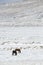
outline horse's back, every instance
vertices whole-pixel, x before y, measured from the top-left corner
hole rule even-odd
[[[14,50],[17,51],[21,53],[21,50],[17,48]]]

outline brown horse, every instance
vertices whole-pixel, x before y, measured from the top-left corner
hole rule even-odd
[[[16,48],[15,51],[19,51],[17,52],[21,53],[21,50],[18,48]]]
[[[17,48],[16,49],[12,51],[12,55],[15,55],[13,54],[17,55],[17,52],[21,53],[21,50]]]

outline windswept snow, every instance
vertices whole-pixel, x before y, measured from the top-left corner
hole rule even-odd
[[[43,57],[43,27],[17,27],[19,28],[15,27],[1,27],[0,30],[0,62],[4,62],[8,63],[6,62],[10,63],[11,62],[17,65],[15,62],[19,62],[20,64],[20,61],[22,65],[22,61],[26,62],[25,61],[28,63],[30,63],[30,65],[31,65],[30,61],[32,61],[33,65],[34,63],[33,64],[34,60],[36,65],[38,61],[38,64],[40,60],[41,65],[42,65]],[[21,53],[19,55],[19,52],[17,56],[14,56],[16,55],[12,56],[12,50],[16,48],[20,48],[21,49]],[[23,64],[25,65],[25,63]]]
[[[23,0],[19,2],[9,3],[5,3],[1,4],[0,2],[0,65],[43,65],[43,0]],[[19,54],[18,52],[17,56],[13,55],[15,56],[12,56],[12,50],[16,49],[14,48],[20,48],[21,49],[21,53]]]
[[[24,1],[15,3],[1,4],[0,5],[0,26],[42,26],[43,24],[43,1],[41,0],[26,0],[28,1]],[[3,24],[3,22],[4,22],[4,23]],[[12,22],[13,22],[13,23],[12,24]],[[6,25],[6,23],[7,23],[7,24]]]

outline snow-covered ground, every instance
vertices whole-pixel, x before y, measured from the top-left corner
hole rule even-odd
[[[0,64],[3,65],[3,64],[6,65],[4,64],[13,65],[11,64],[19,65],[17,64],[22,65],[29,65],[27,64],[32,65],[43,65],[43,27],[0,27]],[[16,48],[20,48],[21,49],[21,53],[19,55],[19,52],[17,56],[13,55],[15,56],[12,56],[12,50]]]
[[[22,0],[21,2],[11,3],[6,3],[0,4],[0,65],[43,65],[43,0]],[[20,48],[21,49],[21,53],[18,53],[16,57],[15,54],[13,57],[12,55],[12,50],[16,48]]]
[[[0,26],[43,26],[43,0],[23,0],[25,1],[14,3],[10,3],[4,4],[6,3],[0,4]],[[3,24],[3,22],[4,22],[4,23]],[[13,23],[12,24],[12,22],[13,22]]]

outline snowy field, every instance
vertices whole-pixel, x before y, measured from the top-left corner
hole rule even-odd
[[[11,1],[10,3],[5,3],[1,4],[0,2],[0,65],[43,65],[43,0],[20,0],[21,1],[19,2],[15,2],[15,3]],[[21,53],[18,53],[16,57],[15,54],[13,57],[12,54],[12,50],[17,48],[20,48],[21,49]],[[18,0],[16,0],[16,1],[20,1]]]
[[[27,64],[32,65],[43,65],[43,27],[0,27],[0,65],[4,65],[8,64],[9,65],[15,65],[13,64],[18,65],[29,65]],[[20,48],[21,49],[21,53],[19,55],[19,52],[17,56],[14,56],[16,55],[12,56],[12,50],[16,48]],[[8,30],[7,31],[7,29],[8,29]]]
[[[43,0],[24,0],[21,2],[13,3],[9,3],[5,4],[7,3],[0,4],[0,26],[11,26],[9,27],[14,26],[19,26],[17,27],[23,26],[21,27],[28,26],[43,26]],[[4,23],[3,24],[3,22],[4,22]]]

